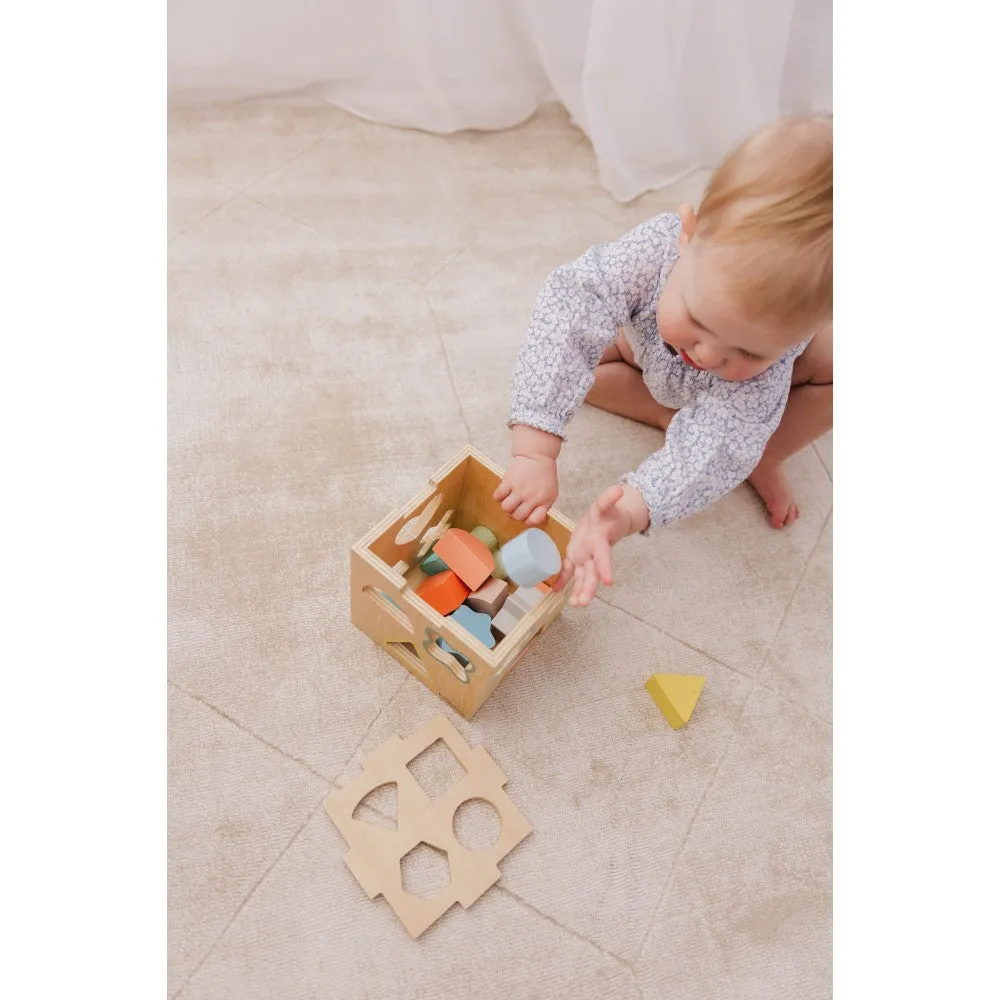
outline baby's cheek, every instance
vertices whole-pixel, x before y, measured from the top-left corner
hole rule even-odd
[[[673,321],[670,316],[662,312],[658,312],[656,317],[657,321],[657,329],[661,339],[670,342],[676,339],[678,332],[677,323]]]
[[[753,378],[762,373],[768,367],[766,364],[752,363],[745,360],[740,360],[728,366],[727,377],[733,381],[745,381]]]

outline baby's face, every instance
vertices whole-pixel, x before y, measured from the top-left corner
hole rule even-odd
[[[773,322],[747,321],[740,308],[726,293],[724,254],[705,246],[689,243],[683,249],[665,285],[657,306],[657,324],[660,335],[687,363],[730,381],[748,380],[762,373],[788,350],[812,335],[810,330],[782,328]]]

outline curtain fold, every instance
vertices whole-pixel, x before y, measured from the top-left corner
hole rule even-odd
[[[542,101],[559,100],[593,143],[603,184],[620,201],[671,182],[695,167],[714,164],[732,144],[754,128],[782,114],[832,107],[831,0],[524,0],[266,0],[169,0],[169,92],[174,101],[233,99],[306,89],[355,114],[380,122],[441,133],[509,127],[528,118]]]

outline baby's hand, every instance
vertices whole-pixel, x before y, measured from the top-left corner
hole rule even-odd
[[[546,518],[549,508],[558,495],[558,484],[555,458],[544,456],[516,456],[511,461],[493,498],[500,502],[502,509],[515,519],[532,526],[540,525]]]
[[[559,577],[553,586],[553,591],[560,592],[572,578],[575,585],[569,602],[572,607],[587,606],[596,594],[599,582],[609,587],[613,584],[610,554],[611,547],[627,535],[644,529],[649,524],[649,516],[643,496],[632,487],[616,485],[605,491],[591,506],[579,521],[567,547],[567,555]]]

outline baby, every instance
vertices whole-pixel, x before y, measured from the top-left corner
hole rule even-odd
[[[832,267],[833,157],[832,118],[823,114],[785,118],[763,129],[732,151],[712,176],[697,214],[690,205],[647,221],[616,242],[598,246],[550,274],[538,299],[515,366],[509,423],[512,433],[512,460],[494,496],[511,516],[533,526],[542,523],[558,492],[556,464],[568,422],[582,402],[664,429],[665,445],[597,498],[576,525],[556,591],[575,579],[571,605],[588,605],[601,584],[612,585],[610,549],[624,537],[689,516],[748,479],[763,500],[774,528],[793,523],[799,514],[783,470],[784,460],[832,427]]]

